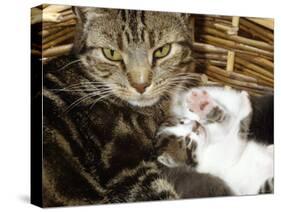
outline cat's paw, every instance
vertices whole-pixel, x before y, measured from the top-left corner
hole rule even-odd
[[[196,113],[200,118],[200,120],[206,120],[210,122],[220,122],[224,120],[225,116],[225,114],[223,110],[216,102],[208,93],[206,90],[198,89],[192,89],[187,96],[187,100],[188,109],[192,112]]]

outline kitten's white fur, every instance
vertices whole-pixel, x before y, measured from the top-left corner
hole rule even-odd
[[[190,132],[196,141],[198,146],[196,151],[198,163],[196,170],[202,173],[208,173],[221,178],[228,184],[235,194],[240,195],[246,195],[257,194],[260,188],[266,180],[273,177],[273,145],[269,146],[265,146],[253,141],[246,140],[239,136],[240,122],[252,112],[251,105],[247,92],[240,92],[233,90],[228,90],[218,87],[202,87],[194,89],[206,90],[210,96],[224,108],[229,116],[227,120],[221,123],[204,124],[206,132],[206,136],[192,134],[190,125],[179,125],[164,129],[179,136],[183,136]],[[171,109],[172,114],[181,118],[186,118],[187,123],[189,119],[200,121],[199,117],[195,114],[188,110],[188,104],[185,100],[190,92],[179,92],[175,95]]]

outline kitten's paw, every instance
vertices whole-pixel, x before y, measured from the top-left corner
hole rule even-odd
[[[202,120],[206,120],[212,122],[219,122],[223,121],[225,117],[224,112],[222,109],[210,95],[205,90],[193,89],[187,96],[188,109],[192,112],[196,113],[200,118]]]
[[[189,137],[187,136],[185,139],[186,144],[187,148],[187,149],[186,153],[187,151],[188,156],[190,159],[188,165],[196,165],[198,163],[197,158],[197,151],[198,143],[194,140],[193,140]]]

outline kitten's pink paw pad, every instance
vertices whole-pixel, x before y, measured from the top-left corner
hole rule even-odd
[[[188,108],[193,112],[200,116],[200,118],[202,118],[206,116],[216,105],[215,101],[211,98],[207,91],[203,90],[194,90],[190,92],[190,93],[187,97]]]

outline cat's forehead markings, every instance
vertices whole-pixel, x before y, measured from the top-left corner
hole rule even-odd
[[[124,10],[120,12],[121,16],[122,24],[122,28],[123,34],[126,38],[127,43],[139,43],[144,41],[144,37],[145,21],[144,23],[145,17],[143,16],[145,16],[143,11],[125,10]]]
[[[117,43],[119,50],[123,51],[124,46],[123,45],[123,38],[121,33],[118,33],[117,37],[116,40],[117,38]]]
[[[139,42],[138,32],[137,28],[138,29],[137,15],[137,11],[129,11],[129,15],[130,13],[129,18],[130,16],[129,21],[129,27],[131,31],[132,41],[136,43]]]
[[[121,12],[122,28],[122,32],[125,37],[128,44],[134,44],[149,43],[149,47],[151,48],[160,43],[162,45],[168,42],[172,41],[178,36],[176,32],[172,34],[168,32],[171,30],[169,26],[162,26],[163,24],[160,19],[154,19],[160,14],[143,11],[136,11],[126,10]]]

